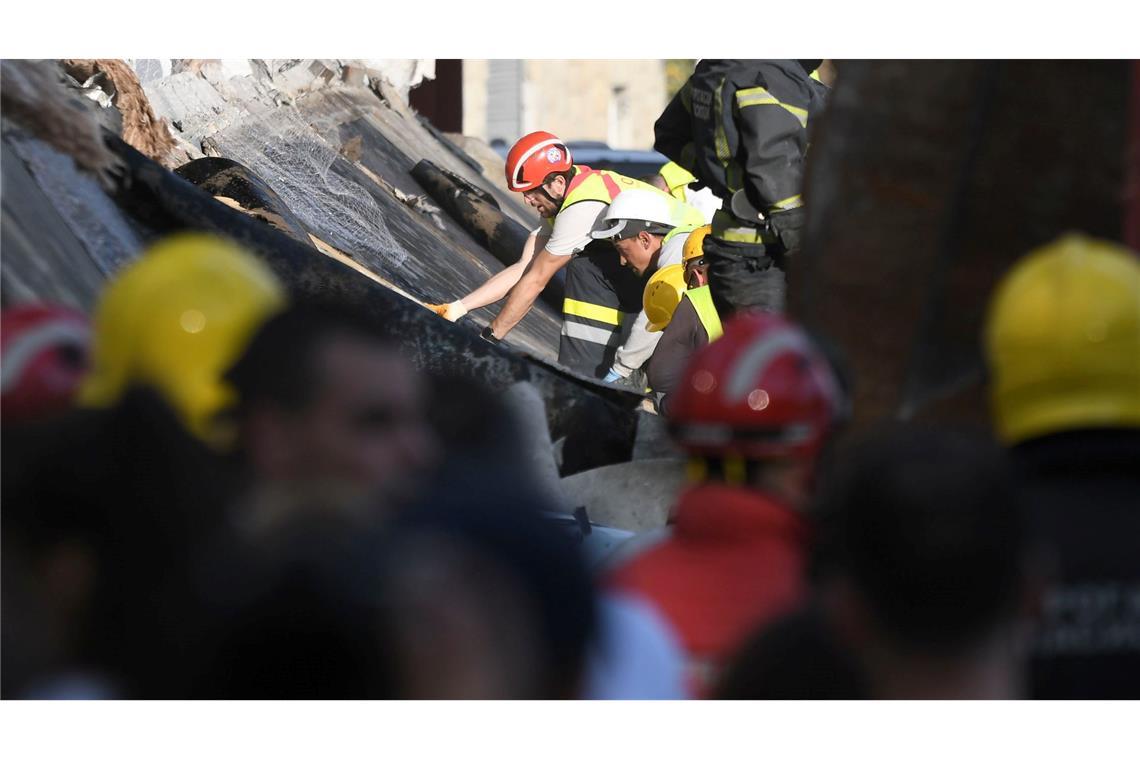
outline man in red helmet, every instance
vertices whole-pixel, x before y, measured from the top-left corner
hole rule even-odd
[[[648,599],[673,626],[689,657],[691,689],[698,695],[706,692],[729,657],[758,626],[791,608],[807,590],[803,575],[810,529],[804,510],[810,495],[818,453],[831,435],[844,404],[842,389],[827,359],[802,330],[774,314],[745,314],[727,323],[723,337],[695,354],[676,389],[669,425],[673,439],[689,452],[690,485],[674,509],[672,535],[616,567],[607,579],[613,589]]]
[[[523,136],[508,153],[505,168],[508,189],[522,193],[524,200],[544,218],[544,225],[531,234],[518,261],[495,275],[475,291],[452,303],[431,307],[454,322],[472,309],[492,303],[507,295],[507,303],[481,335],[492,342],[499,342],[525,316],[542,290],[560,269],[566,268],[565,296],[558,362],[585,375],[603,378],[613,368],[615,353],[627,336],[641,309],[645,279],[623,264],[609,241],[592,239],[591,233],[607,226],[604,220],[608,206],[621,191],[638,187],[659,194],[657,188],[615,172],[573,164],[571,154],[564,142],[551,133],[539,131]],[[681,203],[667,194],[660,193],[672,203]]]

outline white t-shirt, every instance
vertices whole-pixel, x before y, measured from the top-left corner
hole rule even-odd
[[[552,219],[546,219],[543,226],[539,231],[540,235],[549,234],[550,238],[545,247],[551,254],[563,256],[581,252],[593,239],[589,236],[592,231],[601,229],[607,226],[604,219],[609,204],[600,201],[586,200],[575,203]]]
[[[628,336],[616,352],[613,370],[622,377],[628,377],[632,371],[643,366],[652,355],[663,334],[662,331],[648,332],[648,318],[644,310],[638,313]],[[682,262],[684,244],[690,233],[675,234],[663,247],[658,257],[658,269]]]

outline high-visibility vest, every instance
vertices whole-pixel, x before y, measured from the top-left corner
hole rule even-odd
[[[694,307],[698,317],[707,334],[710,343],[722,336],[723,332],[721,321],[712,299],[709,287],[706,285],[698,288],[686,290],[683,295],[690,300]]]
[[[681,201],[686,201],[686,186],[695,181],[695,176],[690,172],[675,162],[671,161],[662,166],[658,172],[665,181],[671,195]]]
[[[575,174],[571,179],[561,206],[560,212],[577,203],[584,201],[598,201],[608,204],[623,190],[635,188],[657,190],[648,184],[609,170],[595,170],[583,165],[577,165],[573,167]]]

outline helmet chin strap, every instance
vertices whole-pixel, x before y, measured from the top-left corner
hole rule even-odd
[[[557,199],[552,196],[547,190],[545,185],[540,185],[540,189],[543,195],[555,205],[556,207],[561,208],[561,204],[563,199]]]

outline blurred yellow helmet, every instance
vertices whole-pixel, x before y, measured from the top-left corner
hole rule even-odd
[[[687,262],[693,259],[699,258],[703,256],[703,245],[705,237],[711,232],[711,225],[704,225],[692,231],[688,236],[684,244],[683,251],[683,262]]]
[[[643,294],[643,307],[649,323],[646,329],[650,332],[662,331],[669,323],[686,289],[683,264],[672,264],[659,269],[650,277]]]
[[[80,392],[79,404],[95,408],[113,406],[130,386],[143,385],[157,389],[170,404],[188,430],[209,443],[221,446],[225,436],[215,426],[215,416],[233,401],[233,391],[221,378],[243,351],[256,329],[287,302],[284,288],[265,264],[232,242],[204,233],[178,233],[157,242],[107,286],[97,307],[94,322],[93,368]]]
[[[984,340],[991,376],[990,394],[998,436],[1009,444],[1063,430],[1105,427],[1140,427],[1140,260],[1125,247],[1071,233],[1021,259],[999,285],[990,305]]]

